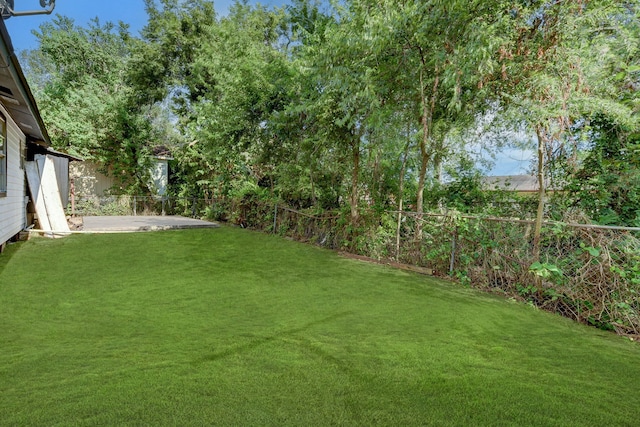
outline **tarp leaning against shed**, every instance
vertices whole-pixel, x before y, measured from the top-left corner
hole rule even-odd
[[[31,195],[31,199],[35,207],[38,218],[40,229],[49,231],[52,230],[46,212],[46,207],[42,190],[37,162],[33,161],[31,162],[25,162],[25,169],[29,188]],[[46,236],[54,237],[50,233]]]
[[[54,161],[49,155],[36,155],[34,161],[25,164],[27,178],[32,199],[34,203],[40,227],[48,237],[60,237],[65,236],[69,229],[61,199],[56,174]]]

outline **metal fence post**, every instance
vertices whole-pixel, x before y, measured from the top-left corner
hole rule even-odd
[[[166,197],[164,196],[162,196],[161,203],[162,208],[161,215],[164,216],[166,215]]]
[[[197,201],[196,197],[193,197],[192,204],[192,218],[195,218],[196,216],[196,205]]]
[[[136,216],[137,216],[137,198],[135,195],[133,198],[133,215]]]

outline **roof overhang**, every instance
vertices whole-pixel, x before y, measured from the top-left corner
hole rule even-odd
[[[75,156],[65,153],[60,152],[51,148],[46,148],[46,152],[51,155],[68,159],[70,161],[84,161],[84,159],[77,156]]]
[[[0,18],[0,102],[5,107],[9,114],[30,142],[45,146],[50,146],[50,139],[32,93],[16,56],[4,21]]]

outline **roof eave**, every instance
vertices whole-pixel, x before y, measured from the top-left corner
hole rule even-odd
[[[17,89],[17,93],[11,93],[17,104],[15,105],[9,102],[3,102],[4,107],[6,108],[21,130],[31,142],[45,146],[50,146],[51,142],[43,120],[41,116],[34,97],[14,51],[12,43],[4,21],[0,18],[0,54],[3,56],[0,59],[0,65],[4,66],[8,72],[2,76],[6,80],[8,79],[13,84],[9,85]]]

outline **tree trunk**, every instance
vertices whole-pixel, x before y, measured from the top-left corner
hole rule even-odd
[[[424,210],[424,193],[426,178],[427,167],[429,162],[429,154],[427,150],[428,136],[428,121],[427,117],[428,111],[426,104],[423,103],[423,112],[422,119],[423,135],[420,142],[420,152],[421,162],[419,174],[417,193],[416,210],[417,214],[416,231],[416,240],[420,241],[422,238],[422,221]]]
[[[533,254],[535,259],[539,261],[540,255],[540,245],[542,224],[545,205],[545,191],[544,168],[545,150],[547,137],[546,132],[542,126],[538,125],[536,128],[536,132],[538,141],[538,147],[537,152],[538,162],[537,179],[539,188],[538,193],[538,205],[534,230],[533,247]]]
[[[442,184],[443,182],[443,168],[442,155],[438,152],[436,152],[434,159],[434,176],[435,180],[438,184]],[[439,146],[438,151],[440,148]]]
[[[351,192],[350,199],[351,221],[353,225],[357,224],[359,218],[358,203],[359,199],[358,194],[360,162],[360,137],[356,135],[352,143],[352,154],[353,166],[352,173]]]
[[[309,172],[310,185],[311,195],[311,201],[313,206],[316,207],[317,205],[317,201],[315,193],[315,185],[313,177],[313,171],[310,167]]]
[[[383,175],[381,169],[380,154],[381,148],[377,147],[375,151],[373,174],[373,180],[371,188],[375,188],[375,194],[372,195],[373,199],[372,200],[373,204],[382,204],[384,199],[383,194],[383,184],[382,177]]]
[[[407,141],[403,155],[402,160],[402,164],[400,172],[399,180],[398,197],[398,213],[397,218],[396,241],[396,260],[399,260],[400,244],[400,236],[401,230],[402,214],[404,206],[404,180],[406,171],[406,167],[408,159],[408,155],[411,144],[410,131],[407,131]]]
[[[416,208],[417,212],[416,229],[416,241],[422,241],[422,220],[424,212],[424,192],[426,181],[426,174],[428,165],[430,158],[430,154],[428,151],[428,143],[430,135],[430,129],[435,107],[436,94],[438,89],[439,81],[439,77],[437,74],[437,68],[432,90],[430,103],[427,102],[424,85],[424,66],[420,71],[420,90],[422,110],[421,124],[423,132],[420,144],[420,148],[421,162],[417,192],[417,199]],[[425,62],[423,57],[423,64]]]

